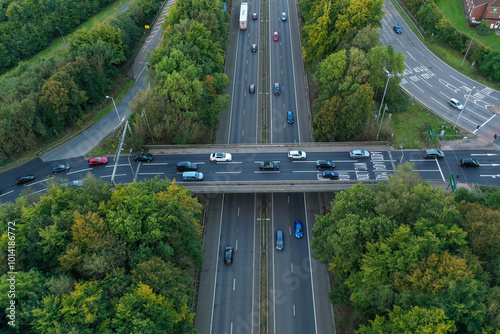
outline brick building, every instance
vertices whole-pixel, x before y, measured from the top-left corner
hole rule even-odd
[[[463,0],[466,15],[467,23],[470,27],[474,27],[478,25],[482,20],[488,25],[490,29],[494,29],[496,30],[500,29],[500,0]]]

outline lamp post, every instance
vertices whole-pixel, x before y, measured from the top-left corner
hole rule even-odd
[[[132,172],[133,179],[135,182],[135,174],[134,170],[130,161],[130,156],[133,150],[131,147],[129,151],[128,161]]]
[[[384,91],[383,96],[379,110],[379,112],[377,116],[377,121],[380,116],[380,114],[383,104],[385,97],[385,96],[389,81],[392,76],[392,74],[391,73],[387,73],[387,79]],[[382,119],[379,126],[378,134],[377,132],[376,140],[378,140],[379,134],[381,129],[382,121]],[[384,110],[384,115],[385,113],[385,108]],[[383,120],[383,115],[382,118]]]
[[[455,123],[454,127],[453,128],[454,131],[460,118],[462,114],[462,113],[466,106],[473,89],[475,89],[475,85],[470,91],[465,103],[464,106],[460,112],[456,122]]]
[[[115,111],[116,111],[120,124],[121,122],[120,115],[119,115],[115,101],[113,97],[107,96],[106,97],[106,98],[111,99],[112,99],[114,106]]]
[[[150,126],[147,115],[144,109],[142,113],[142,114],[146,119],[150,135],[153,143],[154,143],[154,140]]]
[[[472,38],[466,51],[466,53],[463,59],[460,67],[462,68],[464,62],[471,46],[471,45],[476,33],[476,31],[474,31],[474,34]]]
[[[59,30],[61,35],[63,39],[64,44],[66,45],[65,37],[64,36],[60,28],[58,27],[54,27],[57,28]]]

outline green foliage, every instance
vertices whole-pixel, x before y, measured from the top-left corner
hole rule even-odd
[[[432,188],[428,183],[421,183],[411,164],[404,164],[389,179],[373,190],[358,184],[337,195],[332,203],[330,212],[323,216],[318,216],[312,230],[314,257],[329,265],[329,269],[335,276],[335,292],[329,296],[330,302],[343,306],[349,298],[356,313],[364,316],[365,320],[375,319],[370,326],[361,326],[359,333],[418,333],[423,332],[491,333],[498,328],[499,310],[497,301],[500,267],[500,252],[498,246],[500,211],[487,208],[477,203],[457,202],[458,198],[468,195],[446,195],[441,188]],[[479,197],[475,200],[480,203],[483,198]],[[394,307],[395,312],[387,312]]]
[[[356,333],[363,334],[424,334],[428,333],[439,334],[453,333],[456,329],[453,322],[447,317],[442,309],[436,308],[428,308],[413,307],[409,310],[405,310],[395,305],[394,310],[389,313],[388,318],[377,316],[375,320],[370,322],[370,326],[366,326],[362,325]]]
[[[482,22],[476,27],[476,30],[478,35],[487,36],[491,34],[491,30],[489,28],[488,23],[487,25],[484,21],[480,21]]]

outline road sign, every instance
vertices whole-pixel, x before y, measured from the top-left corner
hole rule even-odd
[[[433,133],[432,125],[429,125],[428,133],[429,137],[429,140],[432,140],[434,136],[434,131]]]
[[[449,181],[450,179],[450,185],[452,189],[452,191],[455,191],[456,187],[456,181],[453,173],[451,173],[450,177]]]

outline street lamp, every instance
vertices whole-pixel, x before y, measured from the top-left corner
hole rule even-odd
[[[466,51],[466,53],[463,59],[460,67],[462,68],[464,62],[471,46],[471,45],[476,33],[476,31],[474,31],[474,34],[472,38]]]
[[[111,99],[112,99],[114,106],[115,111],[116,111],[120,124],[121,122],[120,115],[119,115],[115,101],[113,97],[107,96],[106,97],[106,98]]]
[[[475,89],[475,85],[470,91],[465,103],[464,106],[460,112],[456,122],[455,123],[454,128],[453,126],[453,130],[455,129],[460,118],[462,114],[462,113],[466,106],[473,89]]]
[[[60,28],[58,27],[54,27],[57,28],[59,30],[61,35],[63,39],[64,44],[66,45],[65,37],[64,36]]]
[[[379,111],[377,117],[377,121],[380,116],[380,114],[383,104],[385,97],[385,96],[389,81],[392,76],[392,74],[391,73],[387,73],[387,79],[384,91],[382,100],[380,106]],[[378,132],[376,138],[377,141],[378,139],[381,128],[383,117],[382,115],[382,119],[380,123]],[[384,115],[385,113],[385,108],[384,110]]]
[[[146,110],[143,110],[142,115],[143,116],[147,119],[146,120],[148,127],[151,138],[153,143],[154,143],[154,140],[150,126],[147,115],[145,111]]]

